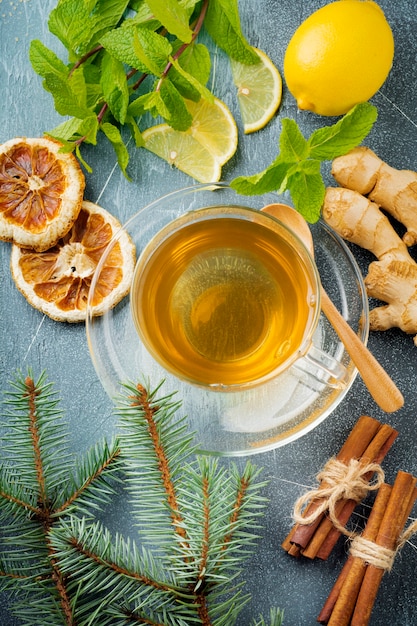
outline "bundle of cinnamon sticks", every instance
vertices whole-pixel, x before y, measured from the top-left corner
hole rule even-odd
[[[371,464],[380,464],[398,435],[398,431],[387,425],[381,423],[377,420],[368,416],[361,416],[357,422],[335,459],[347,465],[354,458],[365,468]],[[301,555],[311,558],[327,559],[341,534],[326,514],[322,512],[311,524],[296,523],[282,544],[283,548],[291,555],[297,557]],[[340,525],[345,526],[358,503],[356,500],[342,498],[337,503],[335,511],[337,519]],[[310,518],[322,503],[319,497],[310,501],[303,511],[303,517]],[[320,484],[318,490],[327,488],[326,481],[322,480]],[[369,482],[372,478],[373,472],[369,472],[365,477]]]
[[[360,538],[352,543],[350,554],[317,620],[319,623],[331,626],[367,626],[384,572],[390,569],[406,522],[417,497],[416,478],[405,472],[399,471],[392,487],[384,483],[379,489],[366,526]],[[416,529],[408,528],[414,532]]]

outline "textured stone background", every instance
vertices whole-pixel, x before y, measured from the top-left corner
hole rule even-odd
[[[296,497],[308,486],[314,484],[314,476],[328,458],[338,450],[358,416],[366,413],[399,429],[400,435],[384,465],[388,480],[392,481],[398,469],[417,473],[415,422],[416,416],[416,349],[411,338],[394,329],[382,334],[372,334],[368,344],[404,392],[405,408],[388,416],[377,408],[358,377],[348,395],[334,413],[310,434],[283,448],[254,456],[251,460],[264,468],[264,477],[270,480],[266,493],[270,500],[258,549],[245,568],[246,590],[254,595],[238,624],[243,626],[260,613],[268,614],[270,605],[285,608],[285,626],[314,626],[317,615],[346,557],[346,547],[342,540],[327,563],[292,560],[279,546],[291,526],[291,510]],[[3,389],[16,369],[31,367],[38,373],[45,369],[59,390],[69,428],[70,444],[75,454],[81,453],[105,433],[109,436],[117,429],[111,403],[95,373],[89,354],[83,325],[59,325],[30,307],[14,286],[9,271],[9,245],[1,243],[0,250],[0,382]],[[37,37],[60,54],[60,45],[47,30],[47,16],[56,3],[49,0],[0,0],[0,142],[16,136],[37,136],[61,122],[50,96],[43,90],[40,78],[32,71],[28,58],[30,40]],[[417,13],[413,0],[379,0],[396,36],[396,53],[392,73],[372,102],[379,108],[379,118],[367,142],[383,158],[396,167],[416,169],[417,112],[416,97],[417,75]],[[87,176],[86,198],[101,204],[124,222],[141,207],[168,191],[190,185],[191,179],[143,150],[130,149],[132,183],[126,180],[115,165],[113,153],[104,140],[97,147],[84,149],[86,160],[93,165],[94,173]],[[283,102],[278,115],[263,131],[247,137],[243,136],[227,63],[221,51],[215,51],[212,82],[214,92],[230,106],[239,124],[239,148],[232,160],[224,167],[223,178],[229,180],[240,174],[256,172],[268,164],[276,154],[281,118],[294,116],[308,135],[321,122],[313,115],[299,112],[293,99],[284,86]],[[317,0],[241,0],[239,4],[245,34],[251,43],[263,49],[281,70],[285,48],[294,30],[307,15],[325,3]],[[371,625],[414,626],[417,622],[416,582],[415,578],[416,548],[409,544],[405,546],[391,573],[384,578],[371,621]],[[122,498],[108,513],[107,523],[116,530],[125,530],[126,504]],[[0,597],[0,623],[4,626],[19,624],[10,614],[8,595]],[[356,248],[351,248],[364,273],[370,258]]]

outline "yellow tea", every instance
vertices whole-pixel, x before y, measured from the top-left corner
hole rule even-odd
[[[131,298],[132,311],[136,326],[146,346],[158,361],[177,376],[205,385],[240,385],[261,379],[276,369],[301,347],[314,312],[315,302],[311,276],[303,260],[293,246],[275,230],[266,225],[226,214],[221,217],[213,216],[186,224],[162,239],[144,263],[139,262],[132,285]]]

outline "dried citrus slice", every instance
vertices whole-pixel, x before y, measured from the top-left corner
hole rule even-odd
[[[77,160],[73,154],[60,152],[61,144],[49,138],[15,138],[0,145],[0,239],[14,242],[20,246],[42,251],[54,246],[58,240],[68,232],[77,217],[81,207],[85,183],[84,176]]]
[[[16,244],[12,246],[11,263],[11,272],[16,285],[31,305],[57,321],[76,322],[85,321],[88,294],[94,272],[103,253],[114,234],[121,229],[120,223],[104,209],[88,201],[84,201],[77,219],[68,233],[51,249],[41,252],[20,248]],[[94,315],[100,315],[117,304],[128,293],[133,275],[136,254],[134,244],[126,231],[120,230],[120,237],[105,262],[96,286],[91,312]]]
[[[144,147],[180,170],[202,183],[217,182],[221,176],[221,167],[232,157],[236,150],[238,133],[235,121],[229,109],[224,103],[217,99],[212,102],[200,97],[199,102],[186,101],[186,105],[194,119],[188,131],[176,131],[167,124],[160,124],[143,131]]]
[[[266,54],[259,50],[254,48],[260,59],[259,63],[251,65],[244,64],[231,59],[231,67],[234,82],[237,88],[237,96],[245,134],[251,133],[261,129],[268,123],[276,112],[281,102],[282,96],[282,79],[278,70]]]

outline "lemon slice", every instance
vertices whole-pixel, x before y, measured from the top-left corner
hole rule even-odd
[[[145,142],[144,147],[188,175],[200,182],[217,182],[221,176],[221,165],[217,158],[210,154],[208,150],[201,145],[193,136],[184,132],[176,131],[166,124],[162,124],[149,128],[143,134],[143,138]]]
[[[237,88],[237,96],[245,134],[251,133],[264,128],[279,108],[282,97],[282,79],[278,70],[266,54],[255,48],[254,50],[260,58],[259,64],[247,65],[231,59],[231,65],[233,80]]]
[[[202,97],[198,102],[186,101],[187,108],[193,117],[193,122],[189,130],[192,136],[202,145],[215,157],[216,157],[221,165],[225,164],[236,152],[238,140],[238,132],[235,120],[228,107],[220,100],[215,98],[212,103]]]
[[[121,229],[120,222],[104,209],[93,203],[84,200],[77,218],[70,231],[51,249],[41,252],[20,248],[17,244],[12,245],[11,262],[11,273],[17,287],[32,306],[55,320],[65,322],[85,322],[88,295],[94,272],[103,253],[114,234],[120,230],[119,238],[103,266],[96,287],[91,311],[93,315],[100,315],[114,306],[128,293],[133,275],[136,255],[135,247],[128,233]]]
[[[192,126],[186,131],[176,131],[167,124],[161,124],[151,127],[143,132],[144,147],[180,170],[202,183],[215,182],[219,181],[221,177],[221,168],[235,153],[237,146],[237,126],[229,108],[217,98],[212,103],[202,97],[199,102],[186,101],[187,107],[193,117]]]

